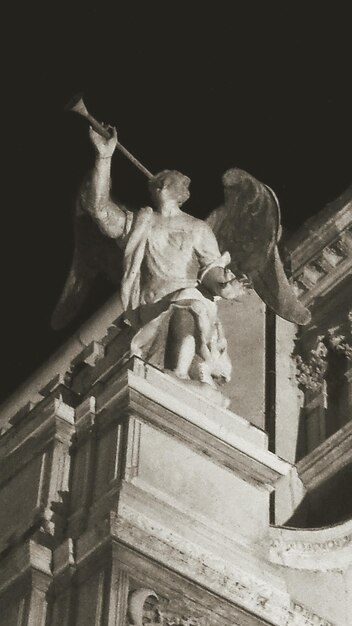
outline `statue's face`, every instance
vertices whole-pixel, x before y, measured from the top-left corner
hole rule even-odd
[[[179,204],[177,206],[182,206],[188,199],[190,195],[189,190],[183,185],[173,184],[161,189],[153,189],[151,193],[152,199],[156,209],[159,209],[166,204],[170,202]]]
[[[190,193],[188,187],[183,182],[174,184],[167,189],[170,199],[171,199],[177,202],[180,207],[190,198]]]

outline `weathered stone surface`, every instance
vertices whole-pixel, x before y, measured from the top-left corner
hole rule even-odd
[[[311,492],[317,498],[308,502],[311,512],[328,485],[339,495],[337,479],[351,466],[349,421],[327,440],[324,396],[304,393],[299,380],[294,378],[295,362],[289,356],[295,348],[295,335],[283,321],[276,324],[276,455],[267,451],[267,434],[263,432],[265,400],[265,340],[263,307],[251,294],[247,304],[232,304],[224,314],[235,373],[230,393],[237,415],[220,407],[168,375],[136,358],[127,362],[130,336],[115,322],[120,310],[113,300],[93,324],[88,324],[19,396],[7,404],[0,419],[5,431],[0,440],[0,520],[1,524],[0,621],[9,626],[125,625],[130,622],[131,598],[139,589],[154,592],[140,607],[143,624],[166,626],[265,626],[349,626],[352,609],[351,529],[349,520],[321,530],[269,527],[269,494],[275,490],[277,524],[300,518],[294,517]],[[344,319],[348,310],[349,284],[344,275],[350,255],[349,212],[339,207],[334,244],[331,240],[332,222],[320,231],[310,247],[300,242],[293,269],[301,272],[300,290],[312,298],[313,322],[302,335],[308,352],[314,348],[317,332],[327,337],[332,319],[337,320],[335,335],[329,335],[329,342],[340,336],[347,337]],[[295,445],[300,431],[303,403],[310,444],[320,444],[294,467]],[[240,337],[236,327],[248,322]],[[337,349],[348,345],[344,338]],[[346,368],[346,382],[352,377]],[[326,295],[334,293],[334,303]]]
[[[74,410],[49,394],[0,439],[0,448],[14,460],[7,470],[7,479],[19,479],[14,507],[22,503],[21,526],[16,537],[8,538],[3,583],[4,614],[9,621],[24,619],[23,623],[51,626],[125,624],[130,593],[146,585],[159,596],[162,626],[201,626],[240,623],[249,626],[271,623],[276,626],[315,623],[318,615],[290,596],[289,586],[280,574],[280,565],[269,561],[269,493],[281,481],[289,477],[293,467],[267,450],[267,438],[264,432],[228,410],[222,409],[180,385],[174,378],[135,358],[115,369],[108,359],[108,352],[89,369],[97,369],[94,395],[86,395]],[[33,535],[26,556],[16,547],[22,533],[30,531],[33,501],[45,504],[43,530]],[[153,609],[147,605],[143,610],[152,624]],[[63,508],[61,499],[65,492],[70,499]],[[50,542],[44,549],[40,544],[40,539]]]
[[[41,528],[46,533],[53,535],[62,527],[64,514],[59,511],[69,487],[69,447],[74,429],[73,425],[74,409],[56,398],[51,397],[42,402],[40,411],[36,408],[29,413],[0,439],[0,464],[1,470],[0,493],[0,549],[2,550],[16,544],[24,534]]]
[[[226,384],[221,388],[231,401],[229,409],[245,418],[260,428],[264,429],[265,423],[265,305],[252,289],[240,302],[230,302],[222,301],[218,304],[220,317],[227,337],[229,355],[232,362],[233,371],[231,382]]]

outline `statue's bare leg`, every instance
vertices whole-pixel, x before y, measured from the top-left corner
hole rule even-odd
[[[169,332],[166,350],[165,366],[180,378],[189,378],[189,370],[195,354],[195,325],[193,317],[190,311],[180,308],[176,308],[171,317],[169,328]]]

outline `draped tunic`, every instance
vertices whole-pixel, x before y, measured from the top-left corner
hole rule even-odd
[[[147,360],[164,350],[170,316],[175,307],[188,309],[195,319],[202,342],[207,345],[212,339],[219,325],[215,300],[212,296],[206,297],[199,288],[206,273],[213,267],[226,267],[231,260],[228,251],[221,255],[214,233],[206,223],[181,211],[167,217],[154,211],[151,207],[145,207],[135,213],[110,204],[105,208],[94,214],[93,217],[104,234],[116,239],[117,244],[124,249],[124,271],[121,283],[121,297],[126,320],[136,331],[131,344],[131,352]]]

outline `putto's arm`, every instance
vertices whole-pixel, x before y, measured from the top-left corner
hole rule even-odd
[[[89,213],[97,223],[101,231],[106,235],[112,238],[119,239],[124,238],[129,232],[132,220],[132,213],[112,200],[110,195],[111,179],[111,158],[116,146],[117,137],[115,128],[111,139],[105,139],[99,135],[92,129],[90,129],[90,137],[96,152],[96,158],[95,165],[86,178],[79,193],[79,197],[81,208]]]

